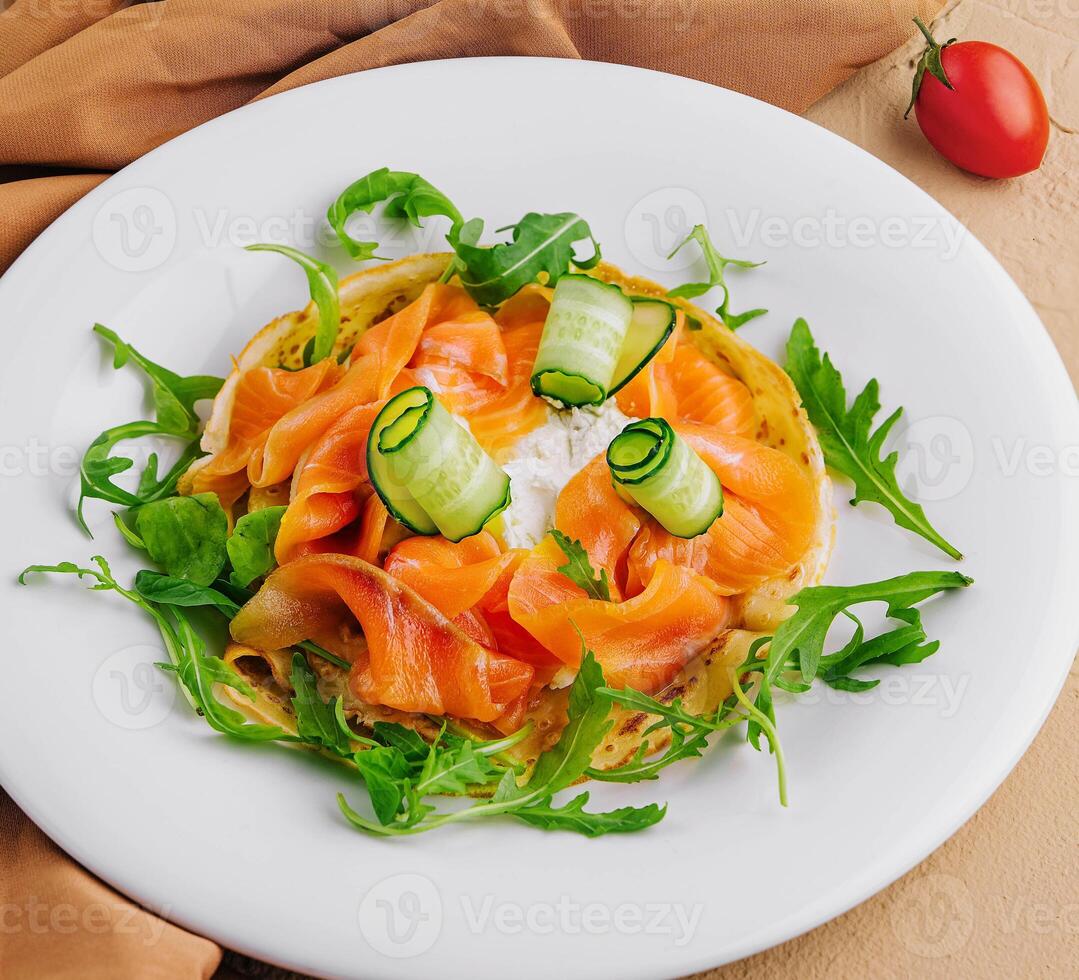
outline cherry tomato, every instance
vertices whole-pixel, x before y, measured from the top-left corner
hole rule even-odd
[[[912,101],[921,130],[934,148],[954,164],[972,173],[991,178],[1014,178],[1039,168],[1049,139],[1049,116],[1044,96],[1034,76],[1013,54],[994,44],[978,41],[938,44],[919,19],[915,21],[929,43],[919,62],[914,81]]]

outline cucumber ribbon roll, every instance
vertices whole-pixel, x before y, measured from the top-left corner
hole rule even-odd
[[[670,533],[681,538],[691,538],[704,533],[723,512],[723,491],[718,477],[693,449],[676,434],[667,421],[661,418],[650,418],[628,424],[610,444],[606,456],[615,487],[652,515]]]
[[[510,501],[510,477],[490,458],[466,428],[456,421],[426,386],[411,387],[389,400],[376,417],[368,437],[367,462],[371,482],[390,514],[415,533],[427,535],[441,534],[452,542],[478,533],[486,523],[507,507]]]
[[[581,274],[562,275],[556,284],[531,376],[533,392],[565,406],[600,405],[636,375],[658,351],[674,329],[676,314],[674,306],[663,300],[651,298],[629,299],[618,286]]]

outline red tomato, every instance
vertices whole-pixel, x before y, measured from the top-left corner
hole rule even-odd
[[[922,58],[926,68],[916,84],[914,104],[919,125],[929,142],[951,162],[972,173],[993,178],[1012,178],[1038,169],[1044,155],[1049,137],[1049,117],[1046,102],[1037,81],[1025,65],[1007,50],[988,42],[970,41],[938,45],[919,22],[930,44]],[[941,80],[935,56],[952,87],[948,88]]]

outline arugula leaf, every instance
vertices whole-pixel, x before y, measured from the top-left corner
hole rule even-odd
[[[571,263],[580,269],[591,269],[600,261],[601,251],[587,223],[578,215],[571,213],[545,214],[529,212],[513,227],[511,241],[489,246],[475,245],[481,225],[472,224],[468,237],[463,235],[454,247],[458,258],[458,275],[463,286],[480,305],[492,307],[500,304],[528,284],[541,279],[548,285],[554,285],[561,276],[569,271]],[[591,241],[595,253],[587,259],[576,258],[573,245],[586,239]]]
[[[339,725],[336,710],[337,698],[327,704],[318,692],[316,676],[302,653],[296,652],[293,656],[290,680],[294,691],[291,701],[295,714],[298,734],[305,743],[320,746],[345,758],[350,758],[353,753],[349,739]]]
[[[408,791],[408,779],[414,770],[399,750],[391,747],[374,747],[359,751],[355,754],[354,761],[366,785],[372,807],[380,823],[384,825],[392,824],[400,813]]]
[[[590,598],[611,601],[608,575],[605,569],[601,569],[597,577],[588,554],[579,540],[573,540],[557,529],[551,529],[548,533],[552,536],[568,560],[566,564],[559,566],[557,570],[585,591]]]
[[[657,778],[660,771],[670,765],[683,759],[699,757],[712,734],[726,730],[748,719],[757,718],[758,710],[753,706],[748,707],[745,714],[732,714],[731,710],[741,699],[736,692],[711,715],[693,715],[684,710],[680,697],[667,704],[637,690],[603,688],[597,693],[624,708],[653,716],[657,719],[645,731],[639,748],[630,760],[615,768],[603,770],[591,768],[586,771],[588,776],[599,781],[618,782],[635,782]],[[648,736],[665,727],[670,730],[670,742],[661,756],[651,753]],[[785,803],[785,777],[780,771],[780,799]],[[739,671],[732,671],[731,686],[741,692],[738,682]]]
[[[770,644],[767,660],[767,672],[771,681],[796,653],[802,677],[807,683],[817,675],[827,634],[836,616],[853,605],[874,601],[887,603],[887,614],[893,618],[910,611],[911,607],[940,592],[969,586],[974,580],[958,572],[942,571],[915,572],[878,582],[855,586],[819,586],[802,589],[790,601],[798,610],[778,627]]]
[[[216,683],[224,684],[253,699],[254,691],[223,659],[206,655],[204,641],[195,631],[186,615],[177,607],[159,607],[136,592],[122,587],[115,579],[107,562],[102,556],[94,556],[92,560],[98,568],[82,567],[70,562],[62,562],[55,565],[31,565],[20,574],[18,581],[23,585],[30,573],[61,574],[74,574],[80,579],[89,578],[95,583],[89,587],[97,591],[114,591],[142,609],[152,618],[160,634],[170,661],[157,666],[175,673],[181,682],[181,689],[189,703],[216,731],[249,741],[262,741],[289,738],[282,730],[274,726],[250,723],[240,712],[218,701],[213,690]]]
[[[138,506],[171,495],[180,477],[202,453],[198,444],[198,417],[194,406],[199,400],[213,398],[223,383],[223,379],[209,376],[182,377],[149,360],[103,325],[97,324],[93,330],[114,347],[113,366],[118,368],[129,362],[136,364],[150,381],[157,421],[141,420],[111,427],[95,438],[86,451],[80,465],[80,493],[76,511],[77,520],[85,532],[92,537],[83,513],[85,501],[91,497],[130,507]],[[150,455],[134,493],[112,482],[113,477],[132,468],[135,462],[129,457],[113,456],[112,452],[120,443],[149,436],[183,440],[187,443],[174,464],[162,477],[158,475],[157,454]]]
[[[851,691],[871,690],[879,684],[879,680],[864,680],[850,676],[851,672],[861,667],[877,664],[897,666],[920,663],[940,649],[939,641],[926,642],[927,636],[921,622],[919,609],[896,609],[891,616],[902,624],[869,640],[864,640],[864,632],[861,622],[850,613],[846,613],[855,623],[855,632],[846,646],[838,652],[821,657],[817,677],[834,688]],[[799,657],[792,658],[792,668],[800,668]]]
[[[649,804],[639,808],[629,806],[602,813],[585,812],[583,808],[589,799],[589,792],[583,792],[561,807],[554,807],[549,798],[513,812],[516,818],[534,826],[549,830],[570,830],[593,838],[608,833],[621,833],[638,831],[658,823],[666,814],[666,805]]]
[[[725,281],[725,271],[728,266],[747,269],[758,267],[766,263],[725,258],[716,250],[704,225],[696,225],[688,236],[667,257],[672,259],[689,241],[696,241],[700,247],[708,268],[709,278],[706,282],[685,283],[667,292],[669,297],[691,299],[699,297],[717,286],[722,290],[723,299],[716,312],[723,323],[733,331],[747,322],[768,312],[766,309],[754,309],[738,314],[731,313],[729,309],[730,293]]]
[[[184,433],[174,433],[153,421],[137,421],[112,427],[101,433],[89,446],[80,465],[80,495],[76,512],[79,525],[90,535],[90,531],[83,516],[83,507],[86,499],[95,498],[132,507],[166,497],[173,493],[180,478],[194,460],[203,455],[197,437]],[[159,478],[156,471],[156,454],[152,454],[141,476],[136,493],[132,493],[114,483],[111,478],[132,468],[134,462],[130,457],[113,456],[112,452],[119,443],[149,436],[156,437],[190,439],[177,460],[165,475]]]
[[[308,366],[329,357],[332,353],[341,324],[338,289],[338,279],[336,271],[332,266],[289,246],[266,243],[248,245],[245,250],[275,252],[294,260],[303,270],[307,279],[311,297],[318,309],[318,325],[313,340],[304,351],[304,363]]]
[[[197,401],[214,398],[223,384],[223,379],[212,376],[180,376],[148,359],[132,346],[121,339],[118,334],[101,324],[96,324],[92,329],[114,347],[113,366],[117,370],[130,361],[140,367],[151,383],[153,400],[157,422],[170,432],[178,434],[196,434],[199,423],[199,419],[194,407]]]
[[[473,742],[467,739],[459,739],[444,747],[437,741],[430,747],[422,768],[414,784],[415,791],[420,795],[465,795],[471,786],[480,786],[499,781],[506,771],[505,767],[497,765],[486,755],[478,752]]]
[[[922,507],[904,496],[895,474],[898,452],[893,452],[882,460],[881,453],[888,434],[904,410],[900,407],[871,433],[872,420],[880,408],[878,380],[871,379],[849,408],[842,377],[827,354],[820,355],[805,319],[797,319],[788,340],[786,370],[796,385],[809,418],[818,432],[827,465],[851,479],[856,490],[851,504],[867,501],[879,503],[889,511],[898,525],[921,536],[954,559],[961,560],[962,554],[942,537],[929,522]]]
[[[754,705],[773,723],[775,719],[771,688],[777,686],[796,691],[805,691],[816,676],[835,687],[848,690],[863,690],[874,684],[849,677],[849,671],[869,663],[892,663],[896,665],[918,662],[934,652],[940,644],[926,644],[915,605],[940,592],[969,586],[974,580],[957,572],[925,571],[910,573],[879,582],[853,586],[818,586],[803,589],[788,601],[797,607],[796,612],[782,623],[771,638],[763,637],[755,642],[741,670],[759,673],[761,679]],[[904,623],[905,630],[863,642],[861,624],[855,618],[856,630],[851,642],[835,655],[823,656],[823,647],[830,627],[839,613],[847,613],[851,606],[874,600],[887,603],[887,615]],[[758,749],[762,725],[756,720],[751,720],[747,738]],[[782,671],[797,669],[803,680],[795,686],[783,682]],[[769,646],[767,659],[756,659],[756,651],[766,641]]]
[[[240,517],[226,543],[226,550],[233,569],[229,579],[238,587],[247,587],[252,581],[269,573],[277,565],[274,553],[274,546],[282,518],[287,508],[283,506],[274,506],[251,512]]]
[[[524,789],[504,784],[495,793],[496,802],[514,799],[533,800],[546,797],[572,784],[589,768],[593,751],[603,740],[614,723],[608,719],[610,703],[598,691],[605,686],[602,670],[591,651],[586,650],[569,694],[568,721],[554,746],[541,754],[535,765],[529,782]]]
[[[420,765],[426,760],[430,747],[419,733],[398,723],[382,722],[375,722],[373,728],[374,736],[376,741],[400,751],[409,763]]]
[[[679,722],[671,722],[671,739],[662,755],[654,755],[647,739],[642,740],[632,758],[619,766],[607,770],[589,769],[586,775],[599,781],[631,783],[658,778],[659,772],[675,762],[690,758],[699,758],[707,746],[711,728],[707,725],[702,725],[699,730],[687,732]]]
[[[216,731],[250,741],[266,741],[286,738],[285,733],[276,726],[252,723],[239,711],[226,705],[215,696],[213,688],[216,683],[229,686],[251,700],[255,701],[255,692],[231,667],[218,657],[206,655],[204,640],[196,632],[187,618],[174,609],[172,613],[176,639],[175,649],[170,649],[170,662],[158,664],[164,669],[175,672],[194,702],[198,711]],[[166,614],[158,613],[164,620]],[[166,638],[166,648],[171,645]]]
[[[216,579],[226,561],[227,518],[214,492],[195,495],[171,497],[149,503],[140,508],[136,517],[136,528],[151,559],[164,568],[170,576],[189,579],[196,584],[207,586]]]
[[[370,173],[356,181],[343,191],[328,210],[327,219],[341,243],[353,259],[362,260],[381,257],[374,255],[379,243],[357,241],[348,234],[345,226],[349,217],[358,211],[370,213],[378,202],[386,201],[385,214],[390,217],[406,219],[416,227],[420,227],[422,217],[441,215],[451,218],[452,226],[447,238],[453,245],[464,222],[462,216],[454,204],[440,191],[418,174],[408,172],[392,171],[384,167]]]
[[[486,748],[492,743],[476,743],[469,739],[455,738],[445,742],[445,730],[429,745],[415,732],[395,723],[376,723],[374,729],[376,744],[355,754],[354,760],[366,783],[371,803],[380,824],[404,828],[414,826],[434,808],[421,802],[427,795],[467,795],[471,787],[498,782],[508,770],[492,761]]]
[[[430,769],[436,783],[457,792],[462,784],[455,779],[458,772],[481,773],[485,782],[499,781],[491,799],[457,810],[440,813],[420,801],[424,788],[423,777],[413,785],[412,777],[398,777],[395,787],[388,786],[381,770],[378,774],[380,799],[375,809],[379,822],[368,820],[352,808],[342,794],[337,801],[346,819],[356,828],[375,835],[403,835],[429,831],[446,824],[502,815],[514,816],[535,826],[571,830],[592,836],[607,832],[643,829],[661,819],[666,810],[653,804],[639,808],[628,807],[606,813],[590,813],[583,809],[587,794],[560,808],[552,807],[551,797],[574,782],[587,771],[593,753],[610,729],[609,701],[599,693],[604,686],[602,671],[591,652],[585,649],[579,673],[570,691],[567,723],[555,745],[540,755],[527,782],[519,786],[514,769],[499,770],[492,763],[478,761],[485,751],[494,751],[495,743],[481,743],[468,749],[451,743],[449,750],[458,769],[449,765]],[[396,800],[396,816],[387,821],[382,819]],[[400,762],[394,761],[397,771],[401,771]],[[405,753],[395,750],[403,761]]]
[[[350,255],[359,260],[377,258],[375,241],[357,241],[346,232],[347,219],[359,210],[370,214],[377,203],[386,201],[385,214],[390,217],[404,219],[418,227],[425,216],[444,215],[453,223],[446,237],[456,253],[440,280],[446,282],[458,274],[462,285],[480,305],[495,307],[534,280],[551,285],[574,264],[579,269],[590,269],[598,263],[602,253],[585,220],[573,213],[544,214],[529,212],[517,224],[497,231],[512,230],[511,240],[490,246],[478,245],[485,224],[478,217],[467,221],[448,197],[418,174],[380,168],[354,182],[340,194],[327,213],[327,220]],[[594,255],[580,260],[574,254],[574,245],[587,239],[592,242]]]

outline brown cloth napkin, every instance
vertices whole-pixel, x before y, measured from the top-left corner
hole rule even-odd
[[[253,100],[324,78],[391,64],[432,59],[493,55],[529,55],[619,62],[715,82],[800,113],[859,68],[882,57],[913,35],[912,16],[930,19],[941,0],[524,0],[161,0],[132,6],[124,0],[0,0],[0,272],[54,218],[117,169],[183,131]],[[0,977],[209,977],[223,954],[217,945],[179,929],[123,898],[67,858],[0,791]],[[258,967],[240,964],[242,973],[253,976]]]

